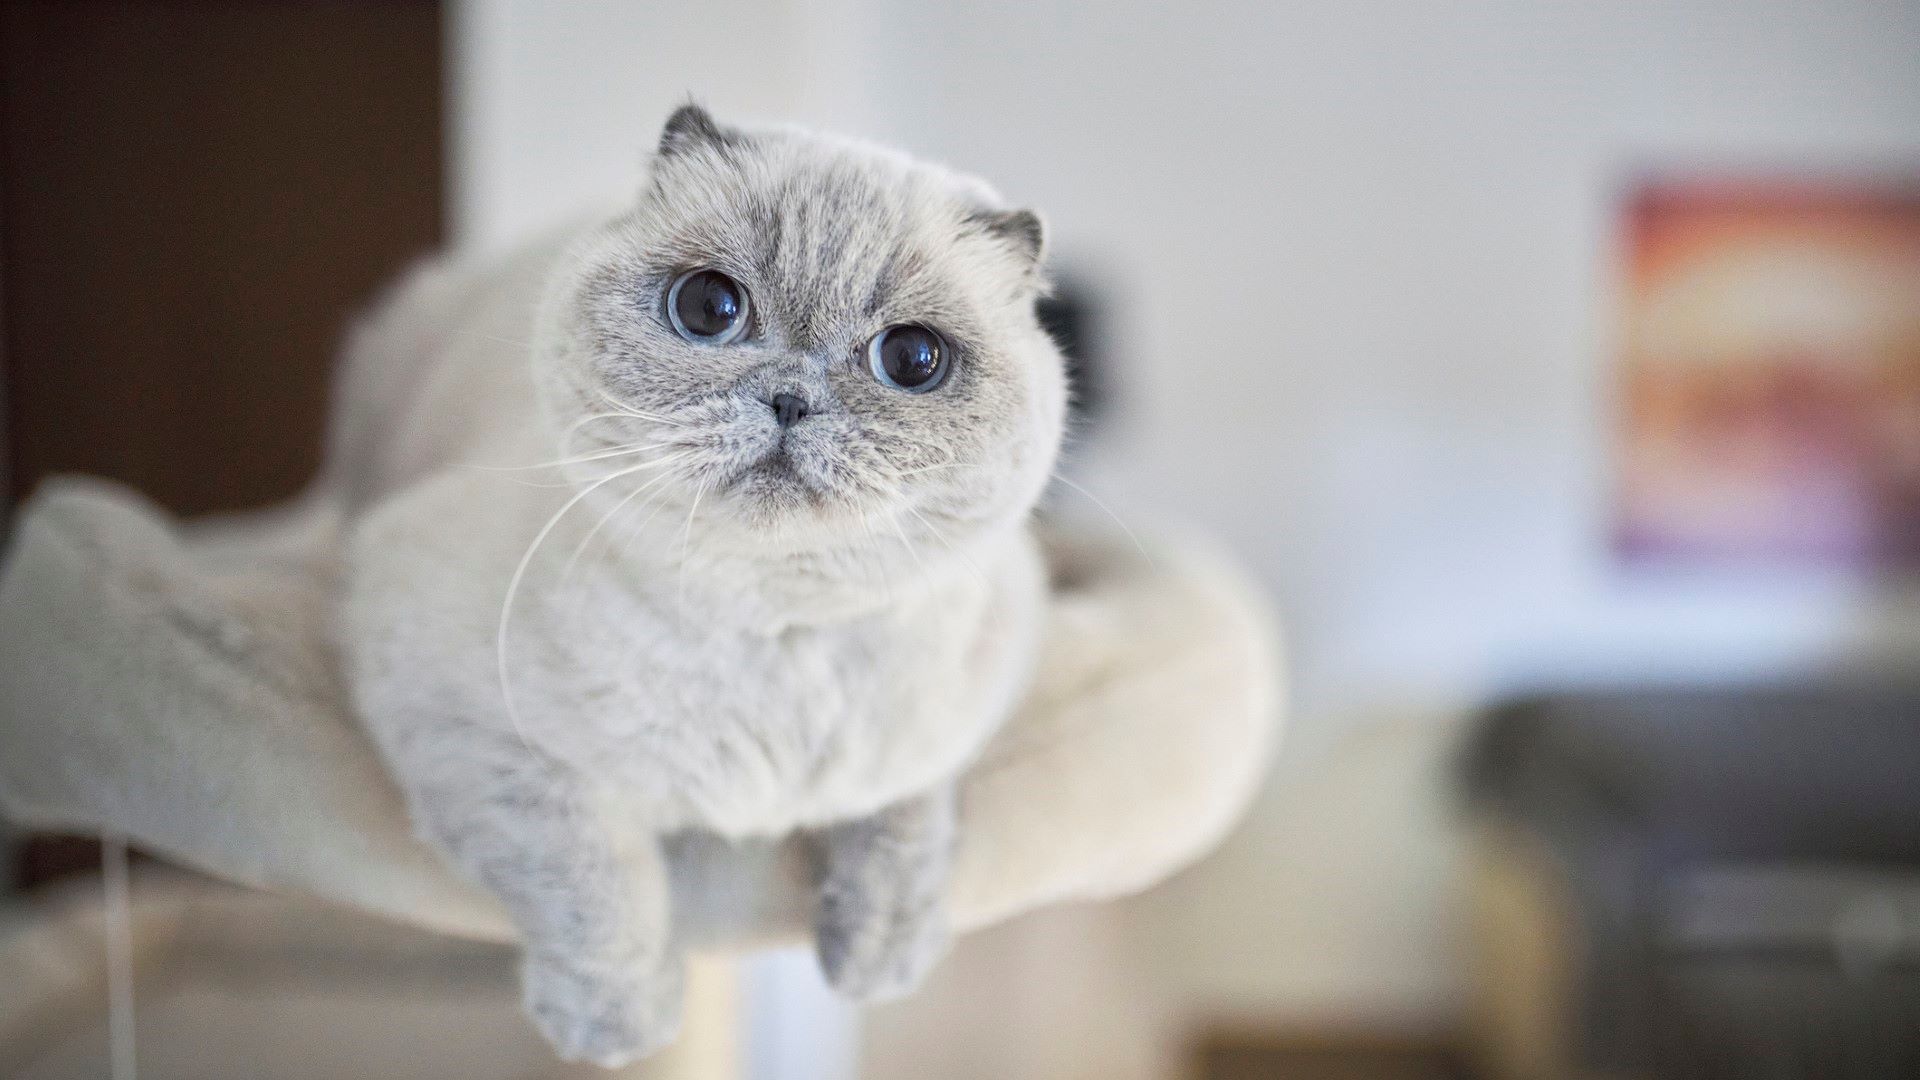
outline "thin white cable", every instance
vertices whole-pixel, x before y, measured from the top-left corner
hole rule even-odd
[[[104,897],[103,915],[107,970],[109,1051],[112,1080],[136,1080],[136,1059],[129,875],[129,855],[125,837],[117,832],[103,832],[102,837],[102,874]]]

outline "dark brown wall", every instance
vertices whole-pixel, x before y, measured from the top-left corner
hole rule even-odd
[[[0,0],[0,366],[5,395],[0,494],[20,498],[50,472],[87,472],[128,481],[179,512],[252,506],[294,493],[317,464],[331,361],[343,322],[383,280],[439,242],[442,218],[441,21],[437,3],[24,3]],[[17,856],[22,885],[98,864],[91,842],[37,838]]]
[[[330,362],[343,322],[385,278],[439,241],[442,217],[441,15],[435,3],[6,3],[0,7],[0,193],[10,490],[18,498],[50,472],[81,471],[127,480],[179,512],[254,505],[295,492],[317,464]]]

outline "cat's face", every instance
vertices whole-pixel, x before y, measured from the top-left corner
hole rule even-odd
[[[542,338],[561,426],[578,425],[565,452],[580,455],[642,445],[653,449],[597,459],[594,476],[632,465],[636,471],[608,487],[625,493],[648,481],[645,501],[673,518],[698,512],[703,534],[730,528],[736,541],[796,551],[897,536],[948,542],[1019,520],[1028,512],[1051,471],[1062,435],[1066,392],[1061,357],[1034,317],[1041,236],[1032,214],[1003,211],[985,185],[876,147],[794,131],[744,132],[721,128],[690,106],[671,119],[639,206],[584,245],[563,267],[546,305]]]

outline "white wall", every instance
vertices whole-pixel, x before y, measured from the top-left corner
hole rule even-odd
[[[843,59],[862,37],[852,0],[703,0],[699,3],[640,2],[636,0],[450,0],[449,42],[453,232],[457,243],[478,248],[498,248],[622,199],[631,192],[671,110],[692,96],[725,116],[857,127],[866,110],[857,68]]]
[[[1820,647],[1849,614],[1828,583],[1760,589],[1671,582],[1639,587],[1615,576],[1604,552],[1609,261],[1614,200],[1635,168],[1720,161],[1920,161],[1920,4],[1790,3],[1135,3],[1094,13],[1051,2],[890,6],[885,53],[916,58],[887,99],[886,135],[981,171],[1052,214],[1065,250],[1091,256],[1122,290],[1130,412],[1113,483],[1143,505],[1172,506],[1228,534],[1283,592],[1296,630],[1305,704],[1342,708],[1357,694],[1475,691],[1491,679],[1568,666],[1749,668]]]
[[[1920,632],[1912,600],[1872,595],[1848,581],[1628,580],[1604,551],[1612,215],[1627,176],[1650,165],[1920,163],[1920,5],[1892,0],[1716,0],[1683,4],[1489,2],[928,3],[882,0],[677,5],[464,0],[456,5],[458,224],[464,238],[492,245],[628,185],[662,115],[689,90],[727,114],[820,121],[883,137],[978,172],[1049,215],[1061,251],[1110,287],[1123,359],[1123,414],[1098,454],[1096,487],[1124,517],[1179,512],[1228,537],[1284,599],[1295,642],[1299,714],[1282,781],[1227,853],[1152,902],[1173,963],[1202,998],[1308,1011],[1317,1003],[1403,1017],[1444,1013],[1453,992],[1438,723],[1498,686],[1561,676],[1744,675],[1818,664],[1859,645],[1912,657]]]

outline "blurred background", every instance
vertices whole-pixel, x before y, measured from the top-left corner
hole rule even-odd
[[[922,995],[856,1018],[825,999],[799,957],[758,962],[740,975],[735,1076],[907,1078],[1920,1076],[1920,209],[1920,4],[1902,0],[1496,3],[914,3],[907,0],[747,0],[688,4],[450,0],[440,4],[7,4],[4,13],[6,474],[15,500],[53,470],[114,474],[187,513],[254,505],[293,494],[315,463],[333,339],[381,280],[441,243],[500,252],[632,191],[664,115],[691,94],[728,121],[790,121],[870,136],[977,173],[1046,216],[1093,402],[1072,472],[1130,525],[1177,519],[1221,538],[1270,588],[1288,626],[1291,707],[1272,778],[1245,825],[1203,864],[1133,901],[1043,912],[966,940]],[[30,897],[93,856],[36,838],[12,861]],[[21,1065],[24,1075],[84,1075],[78,1037]],[[461,1023],[444,1017],[388,1075],[443,1075],[417,1056]]]

